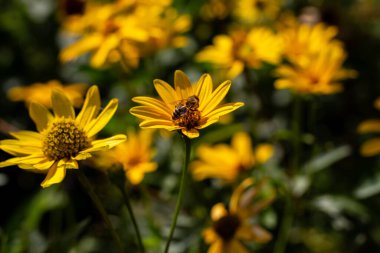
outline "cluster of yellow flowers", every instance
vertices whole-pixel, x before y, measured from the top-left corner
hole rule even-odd
[[[277,79],[274,85],[276,89],[288,89],[301,94],[329,94],[338,92],[342,90],[341,80],[356,77],[356,71],[344,69],[343,64],[346,58],[346,54],[342,42],[335,38],[338,31],[336,27],[329,26],[319,21],[319,17],[313,13],[313,9],[306,9],[298,19],[289,13],[279,14],[281,7],[281,1],[242,0],[236,2],[232,8],[234,16],[237,20],[237,24],[231,26],[228,34],[217,35],[213,40],[213,45],[207,46],[197,54],[196,59],[201,62],[210,62],[219,73],[223,73],[223,77],[233,79],[242,73],[245,68],[260,69],[264,62],[276,66],[274,74]],[[280,20],[272,27],[260,21],[267,20],[274,20],[275,16]]]
[[[180,15],[171,5],[171,0],[118,0],[110,3],[100,3],[96,1],[87,1],[85,5],[82,13],[64,16],[62,28],[67,36],[76,36],[77,40],[73,43],[62,50],[60,57],[61,61],[66,62],[70,61],[86,53],[91,53],[90,66],[97,68],[117,62],[122,64],[126,68],[134,68],[138,66],[141,57],[145,57],[161,49],[169,47],[183,47],[186,43],[186,37],[180,35],[190,28],[191,21],[189,15]]]

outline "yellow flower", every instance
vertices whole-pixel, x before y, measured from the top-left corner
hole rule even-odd
[[[281,6],[281,0],[239,0],[235,2],[235,6],[233,12],[234,16],[240,20],[247,23],[255,23],[270,20],[274,20],[280,10]]]
[[[67,19],[64,26],[68,31],[76,33],[82,36],[77,41],[62,50],[60,57],[61,61],[65,62],[70,61],[87,52],[93,52],[90,61],[91,66],[98,68],[103,66],[108,63],[120,62],[122,57],[125,57],[125,61],[132,67],[137,67],[139,55],[136,43],[145,41],[149,38],[147,32],[139,26],[139,21],[132,16],[114,15],[119,10],[112,4],[88,4],[85,13],[81,16],[77,16]]]
[[[226,72],[226,77],[232,79],[241,74],[245,66],[256,69],[261,67],[263,62],[267,62],[272,64],[276,64],[281,60],[282,52],[282,40],[271,31],[269,29],[262,27],[253,28],[247,32],[246,31],[238,30],[232,31],[229,36],[225,35],[218,35],[213,39],[214,44],[206,47],[196,55],[196,59],[201,62],[208,62],[214,64],[216,69],[219,69],[223,72]]]
[[[83,107],[79,114],[76,116],[73,108],[68,98],[59,90],[52,91],[51,99],[54,115],[45,107],[40,104],[32,102],[29,107],[29,112],[30,116],[36,125],[38,132],[30,131],[24,131],[12,132],[9,134],[17,139],[0,140],[0,149],[16,157],[0,162],[0,167],[18,165],[21,169],[48,173],[45,179],[41,184],[42,187],[47,187],[53,184],[60,183],[65,177],[66,169],[78,169],[78,161],[86,159],[90,157],[92,152],[109,149],[125,141],[126,135],[116,135],[112,137],[104,139],[96,140],[95,135],[107,124],[114,114],[118,105],[118,99],[112,99],[99,115],[101,104],[99,93],[97,86],[92,86],[88,91]]]
[[[91,66],[98,68],[109,64],[121,62],[125,68],[133,68],[138,66],[140,58],[146,56],[166,47],[183,47],[186,43],[186,38],[180,34],[187,31],[190,26],[190,17],[185,15],[178,15],[174,8],[170,8],[171,1],[164,0],[160,1],[156,1],[136,0],[137,1],[116,1],[112,3],[103,4],[97,3],[87,3],[84,14],[80,15],[69,16],[62,25],[64,30],[79,36],[78,40],[61,51],[60,57],[61,61],[66,62],[74,59],[85,53],[91,52],[92,54],[90,61]]]
[[[239,132],[234,135],[231,141],[231,145],[222,144],[218,144],[211,147],[207,145],[200,146],[197,150],[197,155],[200,159],[191,163],[190,168],[195,179],[198,180],[203,180],[207,178],[218,178],[226,181],[227,182],[234,182],[242,172],[251,169],[256,164],[261,164],[266,162],[273,154],[273,146],[268,144],[259,144],[255,150],[252,149],[252,145],[250,137],[246,132]]]
[[[307,24],[302,24],[298,23],[288,27],[280,31],[280,34],[283,39],[284,43],[284,55],[292,62],[297,62],[302,64],[305,59],[307,62],[311,55],[318,53],[322,49],[328,47],[332,43],[334,44],[339,43],[338,40],[334,39],[338,32],[337,28],[333,26],[326,26],[325,24],[321,23],[312,26]]]
[[[33,101],[41,104],[47,107],[51,107],[51,102],[50,95],[53,90],[57,89],[62,91],[69,99],[72,104],[76,107],[78,107],[82,104],[83,100],[82,98],[84,94],[87,87],[87,84],[78,83],[67,85],[62,85],[62,83],[56,80],[52,80],[45,83],[35,83],[29,86],[23,87],[13,87],[8,90],[7,94],[8,98],[12,101],[24,101],[28,104]]]
[[[152,138],[153,131],[145,130],[137,133],[130,131],[127,133],[128,139],[127,141],[108,151],[102,152],[95,160],[96,164],[101,168],[105,169],[109,169],[113,165],[121,165],[124,171],[126,176],[132,184],[136,185],[141,183],[144,177],[144,174],[150,172],[157,170],[157,163],[153,162],[152,160],[154,153],[151,148]]]
[[[213,91],[213,84],[210,75],[206,74],[202,75],[196,85],[192,86],[188,77],[182,71],[176,70],[174,80],[174,89],[166,82],[158,79],[154,80],[154,85],[156,90],[160,96],[161,100],[149,97],[141,96],[132,98],[134,102],[142,104],[142,106],[137,106],[130,109],[130,113],[142,120],[139,127],[146,128],[162,128],[171,131],[180,129],[182,133],[190,138],[195,138],[199,136],[199,129],[202,129],[218,121],[220,116],[227,114],[244,105],[244,103],[239,102],[223,104],[219,105],[223,99],[227,94],[231,85],[231,81],[226,81]]]
[[[266,208],[274,199],[274,195],[268,197],[260,200],[253,200],[261,192],[262,182],[255,185],[252,179],[246,179],[236,188],[231,197],[229,204],[229,210],[226,209],[223,203],[219,203],[213,206],[211,210],[211,218],[213,222],[212,227],[207,228],[204,232],[203,235],[205,242],[211,245],[207,253],[247,253],[249,252],[241,241],[251,241],[259,243],[265,243],[271,240],[271,234],[260,226],[252,221],[262,209]]]
[[[352,70],[343,69],[342,64],[346,58],[346,54],[343,49],[341,43],[331,43],[320,49],[318,53],[311,54],[307,54],[301,61],[281,65],[276,69],[275,74],[278,78],[274,84],[277,89],[290,89],[297,93],[304,94],[331,94],[341,91],[343,88],[340,81],[347,78],[353,78],[356,76],[356,72]]]
[[[206,20],[220,19],[221,20],[225,19],[228,15],[232,6],[231,2],[227,0],[208,0],[201,8],[200,13],[201,17]]]
[[[376,137],[365,141],[362,145],[360,149],[361,154],[368,157],[380,154],[380,137]],[[378,119],[370,119],[363,122],[358,126],[358,130],[357,130],[360,134],[375,133],[380,133],[380,120]],[[380,98],[379,98],[375,101],[374,105],[376,109],[380,110]]]

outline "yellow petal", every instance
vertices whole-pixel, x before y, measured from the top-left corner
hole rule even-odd
[[[215,232],[213,228],[210,227],[210,228],[205,229],[202,234],[203,234],[204,241],[208,244],[210,244],[218,240],[218,236]]]
[[[247,178],[235,189],[230,199],[230,203],[229,207],[231,212],[236,213],[238,212],[239,208],[239,204],[241,197],[241,196],[245,190],[253,184],[253,180],[251,178]]]
[[[222,101],[228,92],[231,86],[231,82],[230,81],[226,81],[219,85],[218,87],[212,94],[208,101],[205,101],[205,105],[206,103],[204,110],[202,111],[202,115],[206,116],[207,115],[212,111],[213,111],[216,106]]]
[[[198,129],[202,129],[208,127],[210,125],[215,123],[219,121],[219,117],[214,117],[212,118],[208,118],[203,122],[199,125],[201,126],[195,127]]]
[[[50,186],[53,184],[60,183],[64,179],[66,171],[65,164],[60,162],[57,162],[50,168],[45,179],[44,180],[41,184],[42,187],[45,188]]]
[[[183,134],[190,138],[190,139],[199,137],[199,131],[196,129],[195,128],[187,130],[187,129],[182,128],[182,134]]]
[[[269,160],[273,155],[274,149],[273,151],[273,146],[269,144],[262,144],[258,145],[255,151],[255,157],[258,163],[262,164]]]
[[[160,119],[171,120],[171,118],[172,116],[165,111],[159,109],[155,107],[147,106],[136,106],[132,108],[131,108],[129,112],[133,115],[141,119]]]
[[[177,95],[178,98],[181,99],[185,99],[193,95],[194,95],[191,83],[189,79],[186,75],[185,73],[180,70],[176,70],[175,73],[174,80],[175,88]]]
[[[52,101],[52,105],[55,116],[63,117],[68,118],[75,118],[75,114],[74,109],[70,101],[67,97],[62,91],[56,89],[52,91],[51,97]]]
[[[32,155],[30,154],[42,153],[42,141],[37,141],[31,140],[33,141],[27,140],[4,140],[0,141],[0,149],[1,149],[6,152],[15,156]]]
[[[87,137],[91,137],[95,135],[101,130],[103,129],[106,124],[110,121],[117,109],[118,105],[118,100],[116,99],[112,99],[100,114],[99,114],[97,118],[92,121],[86,126],[84,130],[87,132]]]
[[[83,38],[66,48],[61,51],[60,55],[60,59],[62,62],[66,62],[74,59],[81,55],[98,47],[102,41],[101,37],[97,33],[96,35],[92,35],[83,37]]]
[[[224,251],[226,250],[222,240],[220,239],[215,242],[211,244],[210,248],[208,249],[207,253],[231,253],[233,252],[228,252]]]
[[[380,132],[380,120],[374,119],[370,120],[367,120],[361,123],[358,127],[358,133],[365,133],[376,132]]]
[[[132,101],[138,103],[156,108],[160,111],[166,111],[168,115],[170,115],[172,114],[172,110],[165,104],[161,101],[157,99],[143,96],[140,96],[132,98]]]
[[[31,103],[29,109],[29,113],[31,118],[34,122],[36,125],[38,131],[41,132],[47,127],[49,122],[53,120],[53,116],[48,110],[48,109],[40,104],[32,102]]]
[[[28,140],[41,141],[43,137],[40,133],[31,131],[27,131],[23,130],[24,131],[13,132],[9,132],[10,135],[18,139],[23,140]]]
[[[102,139],[96,140],[91,143],[91,147],[80,152],[79,151],[80,154],[93,152],[98,151],[107,150],[113,148],[113,147],[118,145],[126,140],[127,138],[125,135],[121,134],[104,139]],[[73,159],[77,160],[77,156]]]
[[[223,203],[218,203],[214,205],[211,210],[211,217],[212,221],[217,221],[222,218],[228,215],[228,212],[225,207]]]
[[[84,104],[81,110],[76,119],[76,121],[81,128],[84,129],[88,123],[94,119],[98,113],[101,106],[101,102],[98,87],[94,84],[87,92],[87,93]]]
[[[240,227],[236,233],[236,238],[247,241],[254,241],[258,243],[265,243],[271,240],[272,239],[272,235],[266,230],[257,225],[253,224],[255,225]]]
[[[17,157],[11,158],[5,161],[1,162],[0,163],[0,168],[10,166],[22,164],[30,165],[32,166],[46,160],[46,157],[41,153],[39,154],[32,155],[21,157]]]
[[[173,130],[180,129],[180,127],[173,125],[173,123],[171,120],[157,119],[158,120],[155,119],[151,120],[145,120],[142,122],[141,122],[139,126],[143,128],[162,128],[166,129],[170,131]]]
[[[233,253],[231,252],[226,252],[225,249],[223,242],[221,239],[217,240],[216,242],[212,243],[208,251],[206,252],[209,253]],[[238,253],[237,251],[236,253]]]
[[[120,41],[116,36],[109,36],[108,38],[104,40],[100,46],[93,55],[90,61],[91,66],[98,68],[102,66],[106,63],[108,57],[111,51],[117,47]]]
[[[41,170],[44,171],[42,170],[47,170],[51,168],[51,166],[56,162],[53,160],[51,161],[47,160],[46,161],[42,161],[34,165],[33,164],[33,169]]]
[[[231,145],[238,155],[241,163],[245,168],[248,168],[253,165],[254,160],[253,155],[252,144],[251,139],[248,133],[243,132],[239,132],[234,135],[231,142]]]
[[[245,105],[244,104],[243,102],[235,102],[233,103],[227,103],[222,105],[211,111],[210,112],[207,108],[208,113],[207,115],[205,111],[202,115],[202,116],[210,118],[219,117],[229,113]]]
[[[380,154],[380,138],[375,138],[373,139],[372,139],[365,141],[362,145],[360,149],[361,154],[364,156],[373,156],[379,154]]]
[[[203,74],[198,81],[196,87],[195,91],[195,95],[198,96],[199,100],[199,110],[201,111],[205,108],[206,104],[205,103],[211,95],[212,93],[213,85],[211,77],[209,74]]]
[[[226,244],[224,249],[223,250],[227,253],[233,253],[237,252],[242,253],[250,253],[241,242],[235,239],[232,239],[232,240],[227,243],[229,244]]]
[[[155,88],[159,95],[166,104],[169,105],[175,106],[176,101],[177,101],[181,98],[177,98],[177,96],[175,90],[167,83],[161,80],[157,79],[155,81],[154,79],[154,84]]]

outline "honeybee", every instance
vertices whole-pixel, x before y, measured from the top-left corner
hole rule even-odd
[[[190,96],[189,98],[178,101],[173,112],[172,117],[173,120],[177,120],[186,115],[189,111],[194,112],[199,108],[199,99],[197,96],[193,95],[194,96]]]

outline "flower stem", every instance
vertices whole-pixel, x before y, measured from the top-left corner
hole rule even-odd
[[[78,175],[79,181],[83,187],[90,197],[93,203],[97,209],[103,220],[109,230],[114,241],[117,247],[117,249],[119,253],[123,253],[123,250],[120,238],[114,229],[105,209],[101,201],[96,194],[93,189],[88,179],[84,173],[80,168],[78,171]]]
[[[141,234],[139,230],[138,226],[133,210],[130,202],[129,197],[126,191],[125,192],[125,187],[123,187],[122,192],[125,204],[126,204],[129,215],[132,221],[133,226],[137,237],[138,243],[140,250],[141,253],[144,253],[145,251],[142,240]]]
[[[289,170],[289,179],[288,183],[292,180],[295,175],[299,172],[299,162],[301,154],[301,130],[300,126],[301,122],[301,98],[298,94],[294,94],[294,99],[293,111],[292,120],[292,132],[293,136],[292,141],[292,158]],[[279,233],[274,249],[274,253],[281,253],[285,252],[290,230],[292,226],[294,213],[294,201],[291,190],[290,183],[285,188],[285,203],[283,216]]]
[[[182,135],[184,139],[185,143],[185,158],[182,170],[180,184],[179,193],[175,209],[174,217],[173,217],[169,235],[165,248],[165,253],[168,253],[171,241],[173,236],[177,221],[178,216],[182,205],[185,189],[187,170],[188,164],[189,164],[191,148],[191,143],[190,139],[186,136]]]

